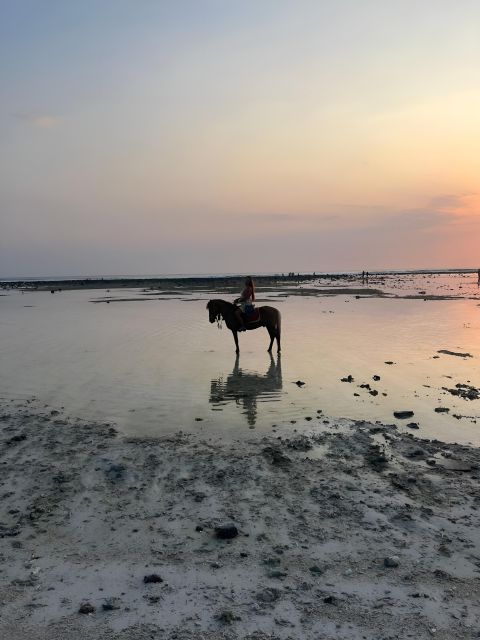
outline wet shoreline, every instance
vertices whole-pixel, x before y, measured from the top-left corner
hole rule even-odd
[[[320,431],[250,440],[231,441],[180,432],[164,438],[128,438],[119,436],[114,424],[85,422],[34,402],[2,402],[0,412],[3,514],[1,525],[0,552],[4,561],[0,577],[1,635],[14,640],[37,638],[141,639],[153,637],[184,639],[356,638],[360,637],[465,639],[478,637],[480,549],[480,450],[400,433],[394,426],[348,421],[332,421]],[[236,527],[229,539],[219,537],[218,526]]]

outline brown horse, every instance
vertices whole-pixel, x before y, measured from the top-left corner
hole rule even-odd
[[[271,352],[275,338],[277,342],[277,352],[281,351],[280,341],[281,329],[281,316],[279,311],[275,308],[268,306],[263,306],[259,308],[260,316],[259,320],[255,322],[245,322],[245,329],[252,330],[261,327],[266,327],[270,337],[270,344],[267,352]],[[207,308],[209,312],[209,321],[213,323],[222,319],[225,321],[227,328],[231,330],[234,338],[236,349],[236,353],[239,353],[238,333],[239,327],[239,323],[235,315],[236,305],[221,299],[212,299],[207,304]]]

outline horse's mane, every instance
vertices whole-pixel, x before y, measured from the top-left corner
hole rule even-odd
[[[221,299],[211,299],[207,304],[207,308],[210,308],[210,305],[216,303],[220,303],[227,306],[231,308],[234,308],[235,306],[234,304],[225,300]]]

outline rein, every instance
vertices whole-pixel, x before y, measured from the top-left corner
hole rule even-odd
[[[232,315],[234,312],[234,305],[222,300],[216,301],[215,310],[216,315],[215,316],[215,320],[217,324],[217,329],[223,329],[223,323],[225,320],[223,313],[226,310],[228,310],[228,307],[232,307]],[[224,310],[221,308],[224,307]]]

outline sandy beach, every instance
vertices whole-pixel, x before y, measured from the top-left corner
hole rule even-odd
[[[1,603],[0,636],[12,640],[37,639],[256,638],[354,639],[359,638],[437,638],[447,640],[477,638],[480,634],[479,578],[480,574],[480,453],[478,449],[401,435],[395,426],[346,421],[322,423],[321,433],[313,424],[308,434],[222,441],[179,432],[169,437],[150,439],[122,437],[111,424],[86,423],[36,402],[3,402],[0,410],[2,490],[0,599]]]

